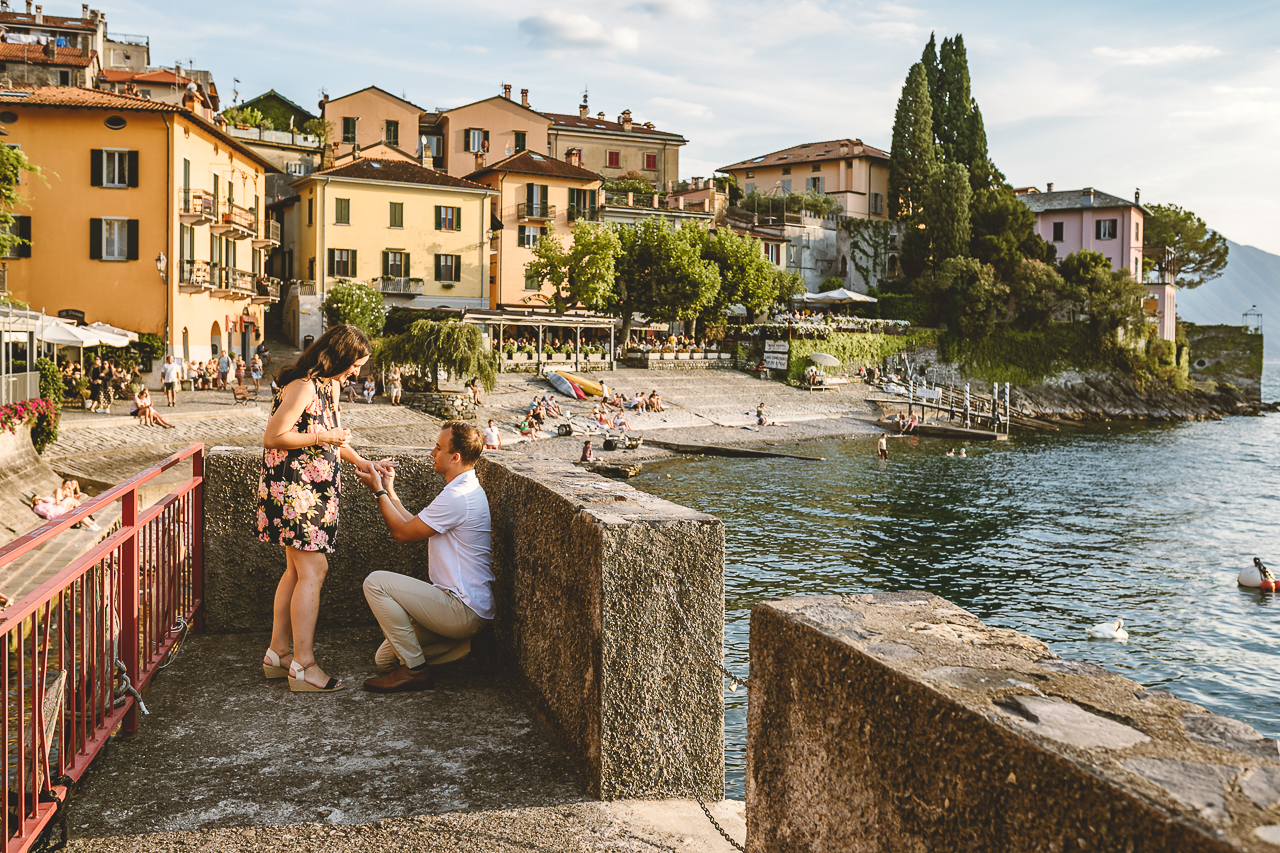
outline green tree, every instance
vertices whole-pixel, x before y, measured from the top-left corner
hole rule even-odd
[[[1027,330],[1040,330],[1046,328],[1056,312],[1062,309],[1067,303],[1080,301],[1078,295],[1068,289],[1062,276],[1050,265],[1041,261],[1023,258],[1019,260],[1007,278],[1016,325]]]
[[[229,108],[222,113],[223,117],[230,123],[236,125],[243,125],[251,127],[258,127],[268,130],[274,129],[274,123],[254,107],[239,106]]]
[[[1024,258],[1052,263],[1057,249],[1042,239],[1035,230],[1035,215],[1017,197],[1010,187],[1001,186],[993,189],[975,191],[970,210],[971,236],[968,254],[995,267],[999,276],[1009,282]]]
[[[1199,216],[1176,205],[1153,205],[1145,218],[1143,240],[1144,250],[1150,250],[1149,257],[1156,258],[1156,251],[1171,247],[1175,253],[1173,260],[1175,282],[1178,286],[1191,289],[1220,276],[1227,265],[1229,248],[1227,242],[1218,232],[1211,230]]]
[[[914,290],[925,304],[928,320],[947,323],[948,329],[963,339],[976,339],[989,333],[1006,314],[1009,298],[1009,286],[998,279],[993,268],[973,258],[953,257],[941,262],[936,269],[927,271],[914,282]]]
[[[1100,343],[1105,345],[1114,340],[1111,335],[1117,329],[1141,319],[1141,300],[1146,293],[1146,288],[1142,283],[1134,280],[1127,270],[1113,271],[1110,262],[1101,253],[1080,249],[1064,258],[1058,268],[1070,295],[1088,315]]]
[[[900,96],[895,114],[890,159],[888,194],[890,218],[913,224],[921,220],[925,211],[929,180],[936,163],[936,147],[934,143],[933,114],[925,68],[918,62],[910,70]]]
[[[40,374],[39,387],[39,396],[49,400],[54,408],[52,414],[40,414],[32,426],[31,435],[36,452],[41,455],[47,447],[57,441],[65,387],[63,383],[61,374],[56,364],[47,358],[40,357],[36,359],[35,365]]]
[[[920,63],[925,73],[927,85],[931,106],[931,128],[935,145],[938,143],[937,130],[942,126],[941,101],[939,90],[940,63],[936,45],[935,32],[931,32],[929,41],[923,51]]]
[[[39,169],[29,163],[21,148],[0,144],[0,256],[12,254],[17,247],[26,243],[16,232],[16,219],[11,212],[20,200],[17,188],[23,172],[39,173]]]
[[[728,204],[731,206],[739,206],[745,195],[735,175],[729,174],[716,175],[714,179],[718,189],[728,194]]]
[[[702,312],[702,318],[715,325],[724,316],[728,307],[737,304],[744,305],[751,317],[775,303],[777,299],[778,280],[774,274],[776,269],[763,254],[760,240],[738,234],[727,228],[720,228],[713,232],[705,232],[701,258],[715,264],[719,272],[720,284],[715,296]]]
[[[936,269],[944,261],[950,258],[965,256],[968,251],[971,235],[970,208],[972,196],[967,169],[959,163],[944,163],[937,166],[930,177],[925,221],[930,247],[931,265]]]
[[[371,340],[381,335],[385,322],[385,309],[382,297],[378,292],[363,284],[352,282],[340,282],[330,286],[328,293],[321,306],[327,326],[332,326],[345,323],[356,326]]]
[[[629,192],[640,193],[652,193],[656,190],[654,184],[642,173],[633,169],[623,174],[603,182],[603,189],[610,193],[625,193]]]
[[[1001,185],[1005,178],[989,159],[984,123],[976,100],[972,96],[966,50],[962,35],[958,34],[953,38],[944,39],[937,62],[936,79],[931,89],[931,95],[934,100],[934,133],[939,149],[939,157],[948,162],[960,163],[968,169],[971,186],[975,191]],[[926,47],[925,55],[927,60],[931,51]]]
[[[616,233],[605,224],[581,223],[574,228],[567,245],[551,227],[540,237],[533,248],[534,260],[526,264],[526,275],[553,288],[552,305],[559,314],[580,305],[595,309],[604,307],[611,296],[616,275],[615,262],[622,248]]]
[[[456,321],[438,321],[425,319],[416,321],[402,334],[379,340],[374,347],[373,360],[384,368],[394,365],[413,366],[421,376],[430,376],[430,390],[439,391],[439,375],[443,369],[452,379],[470,375],[476,376],[486,390],[492,390],[496,382],[496,365],[493,354],[484,346],[484,339],[477,326]]]
[[[620,241],[621,251],[616,263],[617,277],[609,308],[622,319],[622,340],[629,340],[633,314],[638,314],[657,322],[687,321],[696,318],[716,297],[720,285],[719,274],[715,263],[701,259],[702,229],[692,222],[675,229],[667,220],[657,217],[648,217],[634,224],[610,223]]]
[[[795,297],[807,292],[803,277],[799,272],[775,269],[774,274],[777,290],[776,303],[785,305]]]

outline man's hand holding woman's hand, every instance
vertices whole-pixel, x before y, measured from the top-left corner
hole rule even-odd
[[[369,487],[371,491],[376,492],[385,488],[389,491],[394,488],[395,470],[395,464],[393,460],[385,460],[375,461],[365,460],[365,466],[357,466],[357,475],[364,484]]]

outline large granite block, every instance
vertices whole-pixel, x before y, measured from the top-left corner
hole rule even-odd
[[[1250,728],[1092,665],[1057,658],[1041,642],[1013,631],[988,627],[967,612],[926,592],[795,598],[757,604],[752,613],[747,785],[748,851],[1097,851],[1280,851],[1280,754],[1275,743]]]

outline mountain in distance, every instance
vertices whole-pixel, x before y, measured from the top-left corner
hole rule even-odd
[[[1228,265],[1220,277],[1191,290],[1179,289],[1176,295],[1177,312],[1180,319],[1200,325],[1242,325],[1244,313],[1254,307],[1263,315],[1264,359],[1280,359],[1280,256],[1227,240],[1229,248]]]

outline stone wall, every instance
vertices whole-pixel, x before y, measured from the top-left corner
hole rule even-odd
[[[1262,334],[1249,332],[1240,326],[1218,325],[1199,325],[1183,323],[1190,350],[1189,374],[1192,381],[1208,385],[1210,389],[1218,383],[1229,383],[1245,394],[1250,401],[1261,402],[1264,339]]]
[[[735,359],[649,359],[645,357],[629,357],[621,362],[624,367],[634,369],[673,370],[736,369]]]
[[[1056,658],[1041,642],[1009,630],[986,627],[974,616],[928,593],[883,593],[853,596],[797,598],[758,603],[752,612],[747,775],[748,851],[760,851],[1132,851],[1264,851],[1280,846],[1280,755],[1276,743],[1237,721],[1215,716],[1160,690],[1150,690],[1092,664]]]
[[[516,672],[531,705],[581,768],[590,794],[606,799],[689,796],[679,752],[687,752],[703,797],[723,798],[723,710],[721,678],[707,666],[664,593],[668,582],[703,643],[718,654],[723,642],[723,525],[717,520],[569,465],[506,452],[482,459],[476,470],[488,495],[492,512],[497,615],[493,625],[500,660]],[[236,448],[214,448],[205,460],[205,624],[212,633],[267,631],[271,626],[272,593],[285,566],[282,548],[257,542],[253,521],[261,454]],[[368,491],[344,463],[342,509],[338,537],[321,597],[318,642],[323,646],[325,628],[373,623],[360,586],[367,573],[380,569],[427,577],[427,543],[395,545]],[[443,486],[426,453],[393,450],[399,463],[398,492],[412,511],[430,502]],[[667,725],[681,737],[682,750],[673,749]],[[378,448],[361,448],[362,455],[381,458]]]
[[[474,399],[469,392],[412,392],[404,395],[404,399],[407,404],[426,413],[445,420],[459,420],[474,421],[477,415]]]

